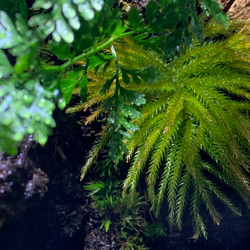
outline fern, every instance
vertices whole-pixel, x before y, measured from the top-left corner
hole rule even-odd
[[[222,187],[226,186],[236,191],[246,204],[250,205],[248,176],[249,158],[246,152],[249,152],[249,122],[248,118],[250,81],[250,40],[249,23],[245,22],[245,28],[238,28],[237,32],[226,33],[226,39],[219,42],[213,42],[212,26],[208,26],[209,34],[204,44],[197,44],[169,63],[164,63],[159,55],[154,52],[145,50],[130,40],[124,40],[114,43],[119,64],[128,72],[135,72],[139,68],[156,67],[158,74],[157,81],[151,86],[140,75],[141,83],[136,85],[132,73],[120,78],[120,84],[127,90],[144,94],[147,102],[140,110],[142,117],[131,121],[141,129],[135,132],[128,129],[128,133],[132,135],[130,139],[125,138],[124,142],[128,150],[126,156],[131,165],[124,183],[124,194],[135,194],[141,174],[146,172],[146,177],[148,196],[156,216],[161,212],[163,201],[168,203],[168,220],[171,227],[182,228],[182,217],[185,209],[189,207],[193,220],[194,238],[207,235],[202,209],[204,206],[215,223],[219,224],[222,217],[214,202],[218,200],[236,214],[241,213]],[[72,110],[84,109],[97,104],[99,109],[87,120],[92,121],[103,109],[105,102],[115,93],[115,83],[111,85],[104,95],[99,94],[103,86],[103,81],[111,78],[115,70],[115,64],[111,62],[111,67],[105,72],[90,73],[89,100],[81,106],[76,107]],[[95,145],[88,160],[83,168],[83,178],[107,141],[107,132],[99,143]],[[216,25],[214,35],[218,34],[219,29]],[[127,85],[123,80],[127,81],[129,76],[131,82]]]

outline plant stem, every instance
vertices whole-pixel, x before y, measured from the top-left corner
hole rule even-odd
[[[127,36],[132,35],[136,33],[135,31],[128,31],[130,32],[123,33],[117,36],[111,36],[107,41],[100,45],[96,47],[94,45],[94,48],[73,58],[65,63],[61,65],[55,66],[43,66],[43,69],[47,71],[61,71],[72,65],[79,60],[90,56],[97,53],[98,52],[105,48],[109,45],[114,41],[120,38]]]

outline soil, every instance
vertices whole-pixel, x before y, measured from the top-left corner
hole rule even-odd
[[[59,122],[54,134],[49,140],[45,147],[42,147],[33,141],[32,137],[26,138],[20,145],[18,155],[14,157],[3,155],[0,156],[0,228],[1,250],[56,250],[119,249],[122,243],[117,228],[113,228],[108,235],[104,230],[100,228],[101,215],[96,212],[92,205],[92,201],[87,195],[83,188],[83,184],[79,180],[80,169],[84,162],[88,150],[95,139],[95,134],[90,132],[90,128],[73,125],[72,127],[67,123]],[[100,129],[98,123],[94,129],[97,131]]]

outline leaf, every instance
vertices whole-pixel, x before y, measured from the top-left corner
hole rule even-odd
[[[11,0],[7,1],[0,1],[0,10],[2,10],[6,12],[9,17],[10,17],[12,21],[15,21],[16,15],[16,14],[20,14],[25,20],[27,20],[28,14],[28,9],[27,5],[26,0]]]
[[[105,232],[107,233],[110,227],[111,221],[110,220],[106,220],[105,223]]]
[[[111,85],[115,79],[115,76],[107,80],[103,86],[103,87],[100,92],[101,94],[105,94],[110,88]]]
[[[113,162],[116,166],[123,158],[122,155],[122,151],[124,150],[122,146],[123,144],[121,136],[121,135],[118,130],[117,132],[113,132],[113,135],[109,141],[107,145],[109,148],[108,156]]]
[[[134,82],[139,85],[140,84],[140,80],[137,73],[130,71],[128,71],[130,74]]]
[[[90,70],[95,68],[98,69],[104,64],[106,59],[104,55],[100,54],[99,55],[97,54],[98,55],[94,55],[89,59],[89,63],[88,68]],[[96,72],[98,71],[97,69]]]
[[[72,54],[70,46],[65,42],[64,41],[60,41],[59,43],[54,41],[50,41],[49,44],[52,52],[61,60],[69,60],[67,59],[72,58]]]
[[[88,79],[86,75],[84,75],[80,82],[79,86],[80,90],[80,94],[81,102],[85,102],[87,99],[87,91]]]
[[[4,78],[13,73],[14,73],[13,69],[10,63],[5,54],[1,49],[0,51],[0,79],[3,78]]]
[[[94,15],[94,10],[93,10],[88,2],[86,2],[80,3],[78,0],[78,10],[83,18],[86,20],[90,20],[93,19]]]
[[[14,68],[16,72],[16,73],[21,74],[23,71],[24,73],[24,70],[29,68],[31,62],[30,61],[30,56],[32,55],[28,54],[24,54],[24,55],[18,57],[17,61],[14,67]]]
[[[120,109],[121,107],[121,112],[125,117],[129,117],[133,119],[135,118],[136,119],[140,119],[141,117],[141,113],[135,109],[130,105],[128,105],[124,103],[122,103]]]
[[[138,10],[134,7],[132,7],[128,14],[129,27],[136,30],[137,29],[141,28],[143,24],[143,20],[139,10]]]
[[[142,79],[145,82],[150,85],[151,85],[158,81],[162,78],[162,74],[160,73],[159,68],[158,70],[155,66],[151,65],[145,68],[140,71],[139,75]]]
[[[151,25],[154,23],[155,19],[156,18],[158,13],[159,13],[159,6],[156,1],[150,1],[146,8],[145,15],[147,20],[150,26]]]
[[[16,29],[19,33],[20,35],[25,36],[27,33],[29,29],[28,28],[27,21],[24,19],[23,18],[21,15],[16,15],[16,20],[15,25],[16,23]]]
[[[56,20],[55,24],[56,26],[56,30],[55,30],[64,41],[68,43],[72,43],[74,39],[74,35],[70,28],[69,28],[67,24],[64,20],[65,19],[61,18],[57,20]]]
[[[37,0],[32,7],[37,10],[41,9],[45,9],[47,11],[45,13],[39,14],[32,16],[29,22],[29,26],[39,28],[46,37],[51,34],[56,42],[63,40],[68,43],[72,43],[75,37],[74,33],[72,29],[77,30],[81,29],[81,18],[84,18],[87,22],[93,19],[95,15],[95,10],[101,11],[104,1],[102,0],[84,0],[86,1],[78,0],[54,1],[45,1]]]
[[[123,23],[120,19],[120,21],[118,21],[114,31],[113,30],[113,35],[119,36],[123,33],[128,29],[127,26],[123,25]]]
[[[59,84],[60,86],[61,91],[66,103],[67,104],[68,104],[70,100],[74,89],[78,83],[79,81],[79,72],[75,71],[69,71],[65,79],[61,79]]]
[[[123,81],[127,84],[131,81],[130,80],[128,76],[127,71],[123,68],[121,66],[122,77]]]
[[[225,27],[228,27],[228,19],[227,15],[223,12],[221,6],[217,1],[213,0],[202,0],[203,5],[204,3],[205,8],[209,9],[211,13],[215,20],[217,20],[222,23]]]
[[[195,12],[193,10],[192,15],[191,23],[192,31],[197,37],[200,42],[203,42],[203,36],[202,27],[199,21]]]
[[[48,136],[52,133],[52,129],[56,125],[52,115],[55,108],[55,105],[52,99],[53,98],[53,94],[45,89],[40,85],[39,80],[35,78],[27,81],[22,81],[13,76],[7,80],[3,79],[0,79],[0,97],[1,95],[0,112],[1,117],[0,124],[0,150],[10,154],[14,154],[17,152],[16,148],[19,143],[27,134],[34,134],[34,139],[42,145],[46,143]]]
[[[0,48],[3,49],[8,49],[13,47],[17,45],[23,41],[23,40],[19,34],[17,32],[11,20],[5,12],[1,11],[0,12]]]

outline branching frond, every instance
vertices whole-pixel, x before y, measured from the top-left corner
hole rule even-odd
[[[107,133],[109,127],[107,126],[101,133],[102,135],[98,142],[97,141],[93,147],[90,152],[87,160],[85,164],[82,168],[81,173],[81,180],[84,178],[90,167],[94,164],[98,157],[101,151],[106,145],[111,134]]]
[[[152,85],[142,81],[138,84],[134,82],[132,78],[129,84],[125,84],[121,76],[120,84],[125,89],[144,94],[147,102],[140,110],[143,118],[132,120],[141,129],[132,134],[130,130],[131,138],[125,138],[124,142],[128,148],[127,160],[131,165],[124,183],[124,193],[135,193],[142,174],[146,175],[147,192],[153,210],[157,216],[162,212],[161,208],[162,204],[167,204],[167,216],[170,226],[181,229],[183,223],[182,219],[185,209],[189,208],[193,219],[194,239],[202,235],[207,236],[205,225],[202,216],[204,208],[216,224],[219,224],[222,217],[216,205],[219,201],[237,215],[240,211],[224,190],[232,188],[250,206],[250,198],[248,177],[249,163],[249,133],[250,125],[249,121],[250,65],[250,40],[249,23],[246,22],[244,28],[238,24],[233,25],[224,33],[225,39],[219,42],[213,42],[208,40],[203,44],[198,44],[192,48],[187,49],[185,53],[169,63],[164,63],[155,52],[147,51],[140,46],[129,40],[123,40],[114,44],[117,53],[118,63],[126,69],[132,70],[152,66],[156,67],[161,77]],[[91,83],[89,89],[89,100],[80,107],[85,109],[94,105],[100,105],[88,120],[89,122],[96,118],[101,111],[105,101],[113,95],[114,91],[112,87],[103,95],[99,94],[106,80],[112,76],[113,64],[104,74],[90,72],[89,76]],[[99,151],[103,148],[107,139],[104,132],[104,136],[94,147],[89,159],[83,169],[83,177],[96,159]],[[208,27],[211,39],[215,37],[221,32],[221,27],[215,25]]]

